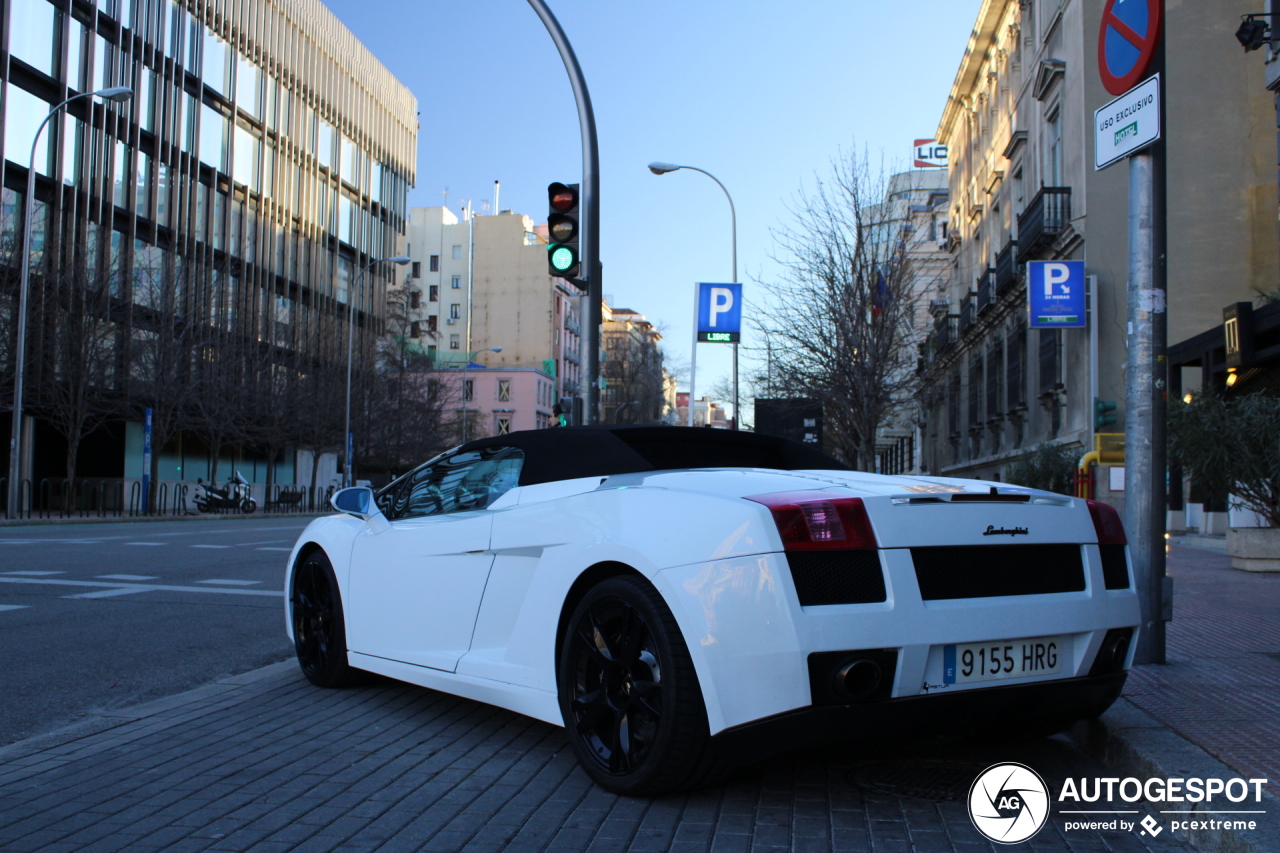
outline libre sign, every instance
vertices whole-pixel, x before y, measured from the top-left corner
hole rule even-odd
[[[1156,74],[1134,88],[1095,111],[1095,170],[1100,170],[1160,139],[1160,75]]]
[[[1078,328],[1086,326],[1086,289],[1084,261],[1030,261],[1027,265],[1030,324],[1031,328]]]
[[[709,342],[736,343],[740,340],[742,289],[741,283],[713,283],[699,282],[698,287],[699,294],[698,309],[697,342]]]

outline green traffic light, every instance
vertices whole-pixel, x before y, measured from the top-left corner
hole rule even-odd
[[[553,269],[563,272],[571,269],[575,266],[577,262],[575,253],[570,247],[562,245],[554,245],[550,250],[550,263]]]

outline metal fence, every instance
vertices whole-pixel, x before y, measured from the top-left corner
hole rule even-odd
[[[91,478],[72,480],[64,478],[44,478],[36,482],[24,478],[19,485],[19,518],[32,519],[71,518],[171,517],[207,514],[242,515],[240,508],[211,508],[203,513],[197,508],[196,498],[202,491],[200,485],[186,481],[161,481],[156,485],[154,508],[146,506],[141,479],[132,478]],[[311,487],[278,483],[269,488],[264,484],[250,484],[250,493],[256,504],[255,514],[304,513],[322,513],[330,511],[329,500],[336,489],[334,485]],[[0,513],[8,514],[8,479],[0,476]]]

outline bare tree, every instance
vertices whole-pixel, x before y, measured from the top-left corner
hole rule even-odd
[[[895,409],[911,397],[915,351],[912,327],[916,297],[898,222],[890,206],[884,205],[886,181],[883,171],[872,170],[866,156],[840,154],[833,160],[829,176],[819,178],[812,192],[801,191],[792,209],[793,223],[775,232],[777,259],[783,270],[777,281],[763,282],[770,304],[758,324],[772,355],[771,387],[793,397],[808,397],[823,403],[827,446],[852,467],[874,471],[876,430]]]
[[[205,299],[198,301],[193,296],[200,288],[195,287],[193,267],[180,260],[167,270],[156,252],[153,257],[135,257],[131,296],[128,350],[128,411],[141,421],[146,408],[152,409],[152,456],[149,474],[152,483],[158,483],[161,452],[187,423],[188,413],[198,392],[193,376],[193,366],[196,361],[217,362],[219,355],[216,345],[201,340],[200,333],[209,325],[223,322],[223,308],[217,287],[205,289]],[[155,511],[158,490],[153,488],[150,493],[148,511]]]
[[[68,483],[74,480],[79,449],[83,438],[111,417],[120,329],[113,314],[111,282],[116,279],[114,271],[104,270],[82,255],[61,266],[57,273],[44,279],[41,318],[42,345],[38,349],[40,360],[38,377],[33,395],[45,420],[62,436],[66,443],[65,470]]]

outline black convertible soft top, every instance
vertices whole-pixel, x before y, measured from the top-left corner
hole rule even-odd
[[[529,430],[475,440],[463,445],[461,451],[502,446],[521,449],[525,457],[519,480],[520,486],[586,477],[676,469],[740,467],[786,470],[825,469],[848,470],[848,465],[803,444],[779,437],[720,429],[665,426],[600,425]]]

